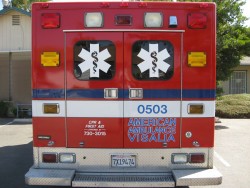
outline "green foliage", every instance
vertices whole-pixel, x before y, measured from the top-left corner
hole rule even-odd
[[[250,110],[249,105],[250,107],[250,94],[238,94],[236,95],[227,95],[217,98],[216,105],[216,116],[223,118],[250,118]]]
[[[239,65],[241,60],[244,55],[247,55],[246,46],[247,42],[250,38],[250,34],[248,37],[246,32],[247,28],[243,25],[247,18],[243,16],[241,8],[246,2],[239,0],[224,0],[226,1],[214,0],[217,4],[217,80],[227,80],[230,76],[233,68]]]
[[[237,67],[240,63],[243,56],[250,56],[250,28],[245,28],[244,23],[247,19],[243,14],[242,7],[246,2],[243,0],[176,0],[179,2],[215,2],[217,6],[217,81],[223,81],[227,80],[230,76],[233,68]]]
[[[0,117],[7,117],[8,111],[8,103],[1,101],[0,102]]]
[[[12,6],[15,7],[25,10],[29,12],[31,11],[31,4],[34,2],[46,2],[49,0],[12,0]]]

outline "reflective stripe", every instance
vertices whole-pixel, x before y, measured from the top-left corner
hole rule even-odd
[[[213,89],[184,89],[183,88],[182,93],[180,89],[143,89],[143,98],[148,99],[181,99],[181,94],[183,99],[214,99],[215,97],[215,90]],[[81,98],[86,99],[90,98],[103,99],[104,97],[104,89],[68,89],[67,91],[67,95],[66,97],[69,99],[79,99]],[[59,99],[65,99],[65,94],[63,89],[33,89],[33,99],[44,98]],[[118,89],[118,98],[122,100],[123,98],[125,99],[129,99],[129,89]]]
[[[123,117],[123,101],[67,101],[67,117]]]
[[[122,118],[137,117],[199,117],[215,117],[215,101],[152,101],[140,101],[142,100],[134,101],[86,101],[67,101],[67,104],[63,101],[47,100],[33,100],[32,103],[33,107],[32,109],[34,117],[65,117],[65,105],[67,105],[67,117],[111,117],[109,118],[118,117]],[[59,114],[43,114],[43,103],[58,103],[60,107],[60,111]],[[204,104],[204,114],[188,114],[188,110],[187,108],[188,104]]]

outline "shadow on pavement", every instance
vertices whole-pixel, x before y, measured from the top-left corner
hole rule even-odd
[[[216,125],[215,128],[215,130],[218,130],[229,129],[229,127],[221,125]]]
[[[0,118],[0,126],[3,125],[5,125],[9,123],[13,122],[14,119],[12,118]]]
[[[0,156],[1,160],[0,161],[0,181],[1,187],[8,188],[15,188],[13,187],[20,188],[25,187],[24,176],[24,175],[32,164],[33,160],[32,145],[32,141],[28,144],[21,145],[15,146],[8,146],[0,148]]]

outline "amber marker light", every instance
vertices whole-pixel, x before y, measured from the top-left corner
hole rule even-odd
[[[41,65],[43,65],[45,67],[55,67],[59,66],[60,62],[59,57],[59,53],[57,52],[43,52],[41,55]]]
[[[43,104],[43,110],[44,114],[58,114],[60,111],[59,104],[45,104],[47,103]]]
[[[191,67],[205,67],[207,63],[206,60],[206,53],[204,52],[189,52],[188,55],[188,65]]]

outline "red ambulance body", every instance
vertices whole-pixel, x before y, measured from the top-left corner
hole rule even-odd
[[[212,185],[221,184],[222,176],[213,166],[216,71],[216,7],[214,3],[128,2],[72,2],[70,3],[35,3],[32,7],[32,68],[34,163],[25,177],[26,183],[30,185],[48,185],[82,187],[167,187],[197,185]]]

